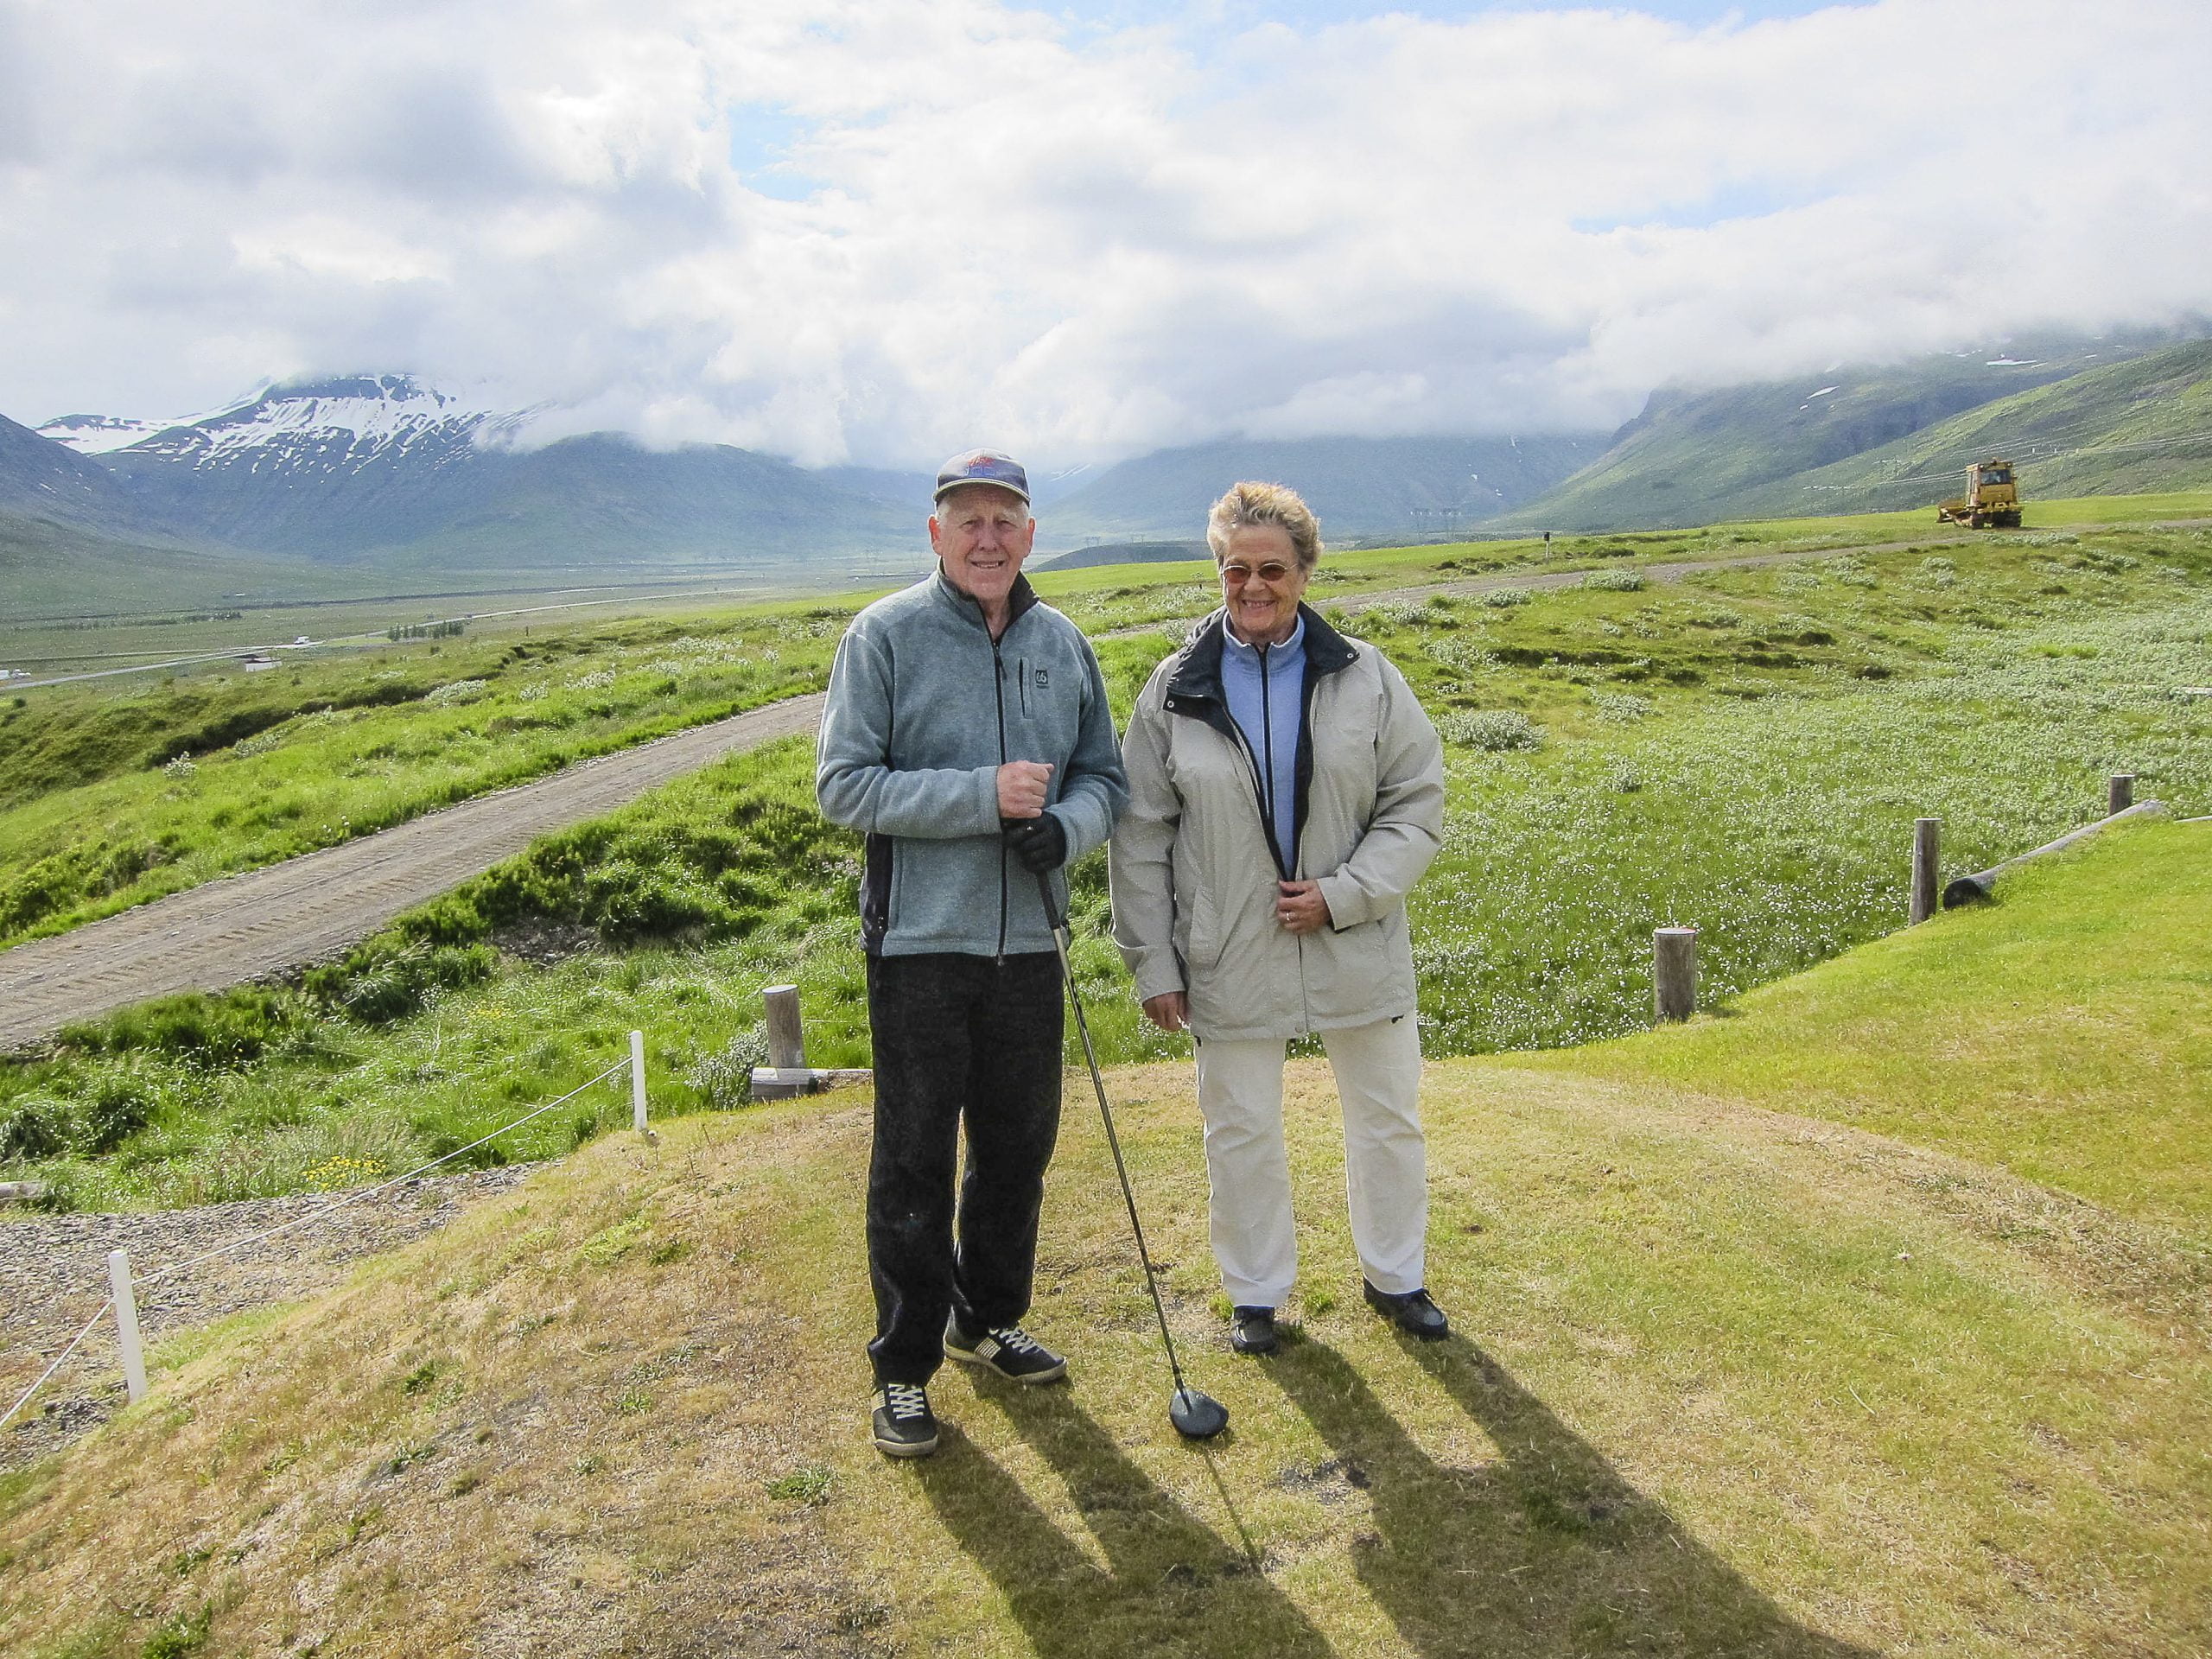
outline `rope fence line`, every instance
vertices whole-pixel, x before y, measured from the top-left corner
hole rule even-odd
[[[0,1427],[4,1427],[82,1344],[114,1305],[111,1297],[98,1310],[58,1356],[3,1414],[0,1414]]]
[[[538,1107],[520,1118],[416,1168],[372,1186],[357,1189],[308,1213],[138,1277],[138,1283],[150,1284],[297,1227],[318,1222],[340,1211],[371,1198],[412,1179],[552,1110],[617,1073],[628,1069],[632,1062],[626,1057],[563,1096]]]
[[[316,1223],[415,1179],[570,1102],[589,1090],[626,1071],[631,1073],[632,1086],[632,1128],[642,1133],[646,1130],[642,1033],[631,1033],[629,1053],[567,1093],[483,1135],[410,1171],[372,1185],[354,1190],[308,1212],[136,1278],[136,1284],[150,1285],[297,1228]],[[129,1402],[137,1403],[146,1394],[132,1277],[128,1268],[126,1252],[120,1249],[109,1252],[108,1262],[115,1290],[62,1351],[0,1417],[0,1429],[14,1419],[112,1311],[117,1313]]]

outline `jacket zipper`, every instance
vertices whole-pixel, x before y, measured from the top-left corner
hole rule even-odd
[[[1262,728],[1265,772],[1262,786],[1267,830],[1280,868],[1282,862],[1278,816],[1279,809],[1273,753],[1271,683],[1269,671],[1269,648],[1262,644],[1257,651],[1262,685]]]
[[[1000,641],[995,638],[991,643],[994,668],[994,684],[997,725],[999,765],[1003,767],[1007,763],[1003,687],[1004,672]],[[1002,968],[1005,956],[1008,917],[1009,892],[1007,867],[1007,849],[1001,839],[1001,899],[996,963]]]
[[[1270,648],[1263,644],[1257,648],[1262,684],[1262,734],[1266,769],[1264,789],[1264,825],[1278,868],[1285,880],[1294,880],[1293,868],[1283,857],[1278,817],[1280,805],[1273,755],[1272,692],[1269,670]],[[1293,935],[1293,944],[1300,962],[1302,1023],[1309,1032],[1312,1027],[1311,1011],[1306,1001],[1302,936]]]

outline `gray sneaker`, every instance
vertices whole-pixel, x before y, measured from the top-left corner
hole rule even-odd
[[[874,1396],[872,1427],[874,1443],[886,1455],[906,1459],[929,1456],[938,1447],[938,1426],[922,1385],[894,1382],[881,1383]]]
[[[1065,1359],[1048,1350],[1017,1325],[989,1328],[972,1337],[962,1328],[957,1314],[948,1319],[944,1342],[944,1351],[950,1359],[989,1370],[1006,1378],[1027,1384],[1040,1384],[1060,1379],[1067,1371]]]

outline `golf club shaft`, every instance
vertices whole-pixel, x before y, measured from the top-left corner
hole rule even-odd
[[[1128,1173],[1090,1033],[1069,951],[1069,933],[1066,925],[1054,918],[1048,875],[1039,874],[1039,881],[1048,919],[1052,923],[1063,977],[1075,1014],[1080,1039],[1127,1208],[1141,1262],[1178,1393],[1187,1392],[1151,1263]]]

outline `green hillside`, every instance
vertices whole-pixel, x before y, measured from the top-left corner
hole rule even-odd
[[[2120,1215],[2177,1229],[2212,1248],[2212,824],[2169,822],[2110,831],[2091,849],[2027,866],[2000,885],[1999,906],[1944,914],[1939,925],[1891,934],[1811,972],[1752,990],[1684,1027],[1541,1057],[1529,1063],[1566,1072],[1693,1089],[1781,1111],[1820,1116],[1996,1166]]]
[[[2037,504],[2059,497],[2146,493],[2212,483],[2212,341],[2199,341],[2075,374],[2059,382],[1993,401],[1897,442],[1746,496],[1734,509],[1748,512],[1896,509],[1960,494],[1963,467],[1979,459],[1999,455],[2017,461],[2031,524]]]
[[[1943,356],[1889,367],[1838,369],[1779,382],[1702,391],[1655,391],[1643,413],[1619,431],[1605,454],[1550,492],[1499,517],[1499,524],[1569,531],[1685,524],[1753,516],[1738,504],[1783,480],[1879,447],[1993,399],[2058,379],[2087,365],[2086,346],[2035,361],[1987,363]],[[1808,511],[1802,500],[1786,510],[1792,515]]]
[[[0,1480],[0,1648],[49,1659],[189,1653],[958,1654],[1057,1658],[1669,1655],[2189,1656],[2212,1642],[2212,1390],[2202,1186],[2167,1157],[2177,1129],[2207,1130],[2200,1033],[2212,1012],[2212,891],[2200,825],[2113,836],[2002,895],[1739,1002],[1732,1015],[1547,1061],[1449,1060],[1428,1071],[1433,1285],[1458,1332],[1435,1347],[1399,1342],[1361,1306],[1344,1225],[1339,1131],[1323,1066],[1294,1062],[1287,1116],[1306,1262],[1291,1342],[1266,1363],[1226,1353],[1205,1236],[1205,1175],[1186,1065],[1128,1067],[1109,1078],[1187,1362],[1232,1413],[1232,1433],[1203,1450],[1179,1444],[1104,1142],[1077,1087],[1047,1198],[1034,1329],[1070,1351],[1072,1384],[1031,1390],[948,1374],[933,1389],[948,1443],[926,1463],[890,1465],[866,1444],[861,1344],[873,1323],[859,1236],[869,1126],[864,1096],[664,1122],[656,1142],[612,1135],[411,1249],[366,1263],[349,1287],[157,1350],[152,1396],[73,1448]],[[2061,1196],[1955,1153],[1987,1122],[2039,1112],[2088,1130],[2069,1183],[2116,1202]],[[1780,1086],[1758,1060],[1798,1049],[1825,1102],[1878,1099],[1890,1135],[1767,1109]],[[2037,1032],[2039,1092],[2023,1099],[2005,1049]],[[2105,969],[2086,1007],[2075,982],[2085,948]]]
[[[226,595],[249,590],[315,591],[316,581],[289,564],[234,552],[211,553],[183,548],[173,542],[134,539],[0,508],[0,592],[9,621],[107,610],[219,609]],[[0,634],[0,665],[5,665],[5,634]]]
[[[1785,382],[1698,392],[1660,391],[1601,458],[1538,499],[1500,515],[1500,526],[1599,530],[1910,508],[1956,493],[1956,477],[1968,461],[2001,452],[2022,461],[2062,451],[2024,474],[2031,501],[2056,496],[2183,488],[2212,481],[2211,342],[2071,341],[2017,345],[1991,359],[1945,355],[1887,368],[1841,368]]]

